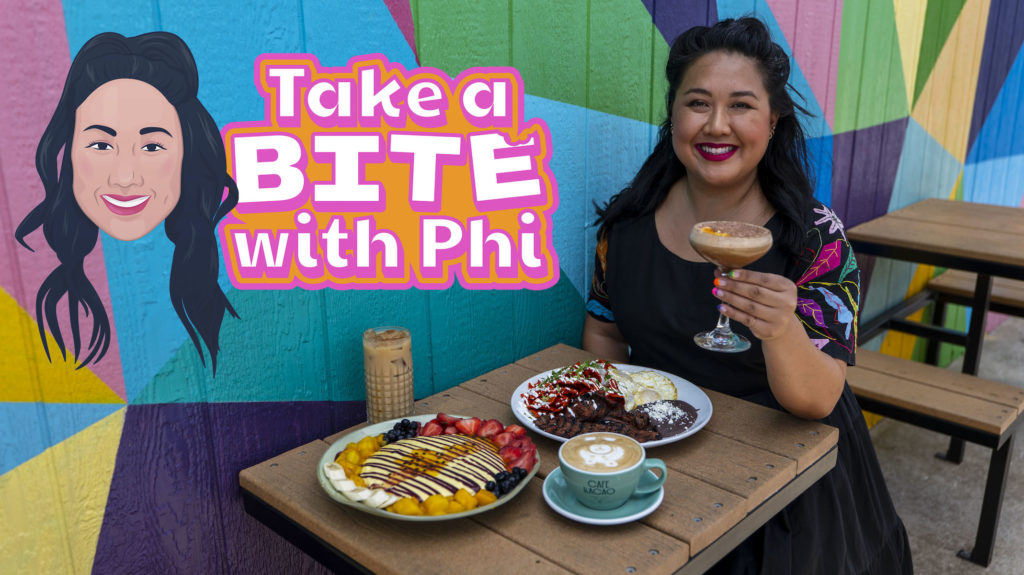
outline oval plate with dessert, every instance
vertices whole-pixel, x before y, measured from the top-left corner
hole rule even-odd
[[[541,373],[521,383],[510,398],[513,413],[525,427],[543,436],[562,442],[579,434],[594,431],[610,431],[631,436],[648,448],[678,441],[699,431],[710,419],[713,411],[711,401],[703,391],[689,381],[664,371],[628,364],[615,364],[602,360],[589,360]]]
[[[341,504],[374,515],[403,521],[428,522],[464,518],[494,509],[512,500],[537,473],[540,461],[523,429],[516,426],[503,426],[494,420],[484,421],[471,417],[440,414],[422,414],[377,423],[346,434],[331,444],[317,465],[317,476],[320,484],[329,497]],[[424,514],[409,514],[395,510],[402,495],[403,488],[411,496],[417,489],[417,485],[408,483],[388,489],[373,485],[375,472],[397,463],[452,482],[451,489],[456,495],[446,495],[447,502],[458,501],[464,510],[445,510],[442,514],[430,515],[425,510],[426,501],[419,501]],[[532,456],[532,467],[524,474],[520,473],[507,488],[499,486],[500,494],[493,496],[483,488],[468,496],[472,501],[467,504],[466,493],[457,494],[458,481],[467,478],[460,463],[452,464],[451,459],[474,457],[470,465],[477,468],[491,466],[495,472],[507,471],[510,451],[516,458],[511,462],[518,463]],[[379,440],[390,432],[402,433],[397,423],[407,418],[411,424],[402,437]],[[455,430],[435,432],[438,418],[447,420]],[[424,482],[433,486],[437,482],[432,479]],[[492,434],[495,425],[500,426],[498,433]],[[353,461],[345,462],[345,455],[350,455]],[[526,448],[516,448],[521,443],[528,444]],[[358,484],[354,480],[356,475],[360,477]],[[519,435],[512,431],[518,427]]]

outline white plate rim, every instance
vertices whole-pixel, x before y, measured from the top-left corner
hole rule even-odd
[[[672,443],[693,435],[707,424],[713,413],[713,407],[709,397],[697,386],[685,379],[665,371],[631,364],[611,363],[613,367],[627,373],[642,371],[653,371],[668,378],[676,386],[677,398],[690,404],[698,410],[697,419],[691,427],[684,431],[673,436],[652,441],[640,443],[646,448],[654,447]],[[563,366],[534,375],[520,384],[513,393],[510,402],[513,413],[523,426],[533,432],[556,441],[564,442],[568,439],[542,430],[533,423],[534,419],[526,408],[525,402],[520,395],[528,391],[528,384],[543,379]]]
[[[317,477],[321,487],[331,499],[345,506],[376,516],[397,520],[417,522],[430,522],[460,519],[492,510],[514,499],[536,474],[540,468],[540,455],[536,453],[536,461],[532,470],[508,493],[499,498],[493,503],[458,513],[432,516],[403,515],[372,507],[350,500],[336,490],[324,474],[323,468],[326,463],[333,460],[334,456],[348,444],[357,442],[365,436],[385,433],[393,427],[395,423],[404,419],[425,423],[435,418],[437,413],[414,415],[385,421],[363,427],[346,434],[333,442],[321,457],[317,465]],[[448,414],[453,417],[465,418],[470,417],[453,414]]]

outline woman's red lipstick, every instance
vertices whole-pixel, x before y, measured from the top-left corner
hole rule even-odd
[[[737,150],[738,146],[722,144],[700,143],[695,146],[699,155],[705,159],[711,161],[724,161],[731,157]]]

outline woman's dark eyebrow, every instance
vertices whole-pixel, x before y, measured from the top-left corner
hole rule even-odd
[[[145,127],[139,130],[139,134],[144,135],[155,132],[162,132],[169,136],[173,137],[166,129],[159,127]]]
[[[91,125],[86,128],[82,131],[86,131],[92,129],[98,129],[108,134],[113,137],[117,137],[117,132],[113,129],[109,127],[101,125]]]
[[[758,101],[756,94],[752,91],[737,91],[731,93],[729,97],[750,97]],[[712,95],[711,92],[703,88],[695,88],[688,89],[684,94],[695,93],[705,95],[710,97]]]

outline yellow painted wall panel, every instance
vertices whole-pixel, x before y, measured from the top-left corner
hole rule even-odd
[[[914,119],[954,157],[961,162],[965,162],[971,118],[984,43],[990,0],[969,0],[964,6],[956,23],[948,38],[911,114]]]
[[[0,573],[63,573],[86,574],[91,572],[114,468],[126,410],[123,408],[0,477],[0,497],[5,502],[0,508]]]
[[[908,102],[913,102],[913,97],[920,53],[921,42],[924,28],[927,0],[894,0],[895,19],[903,69]]]
[[[69,360],[63,360],[52,336],[46,333],[53,363],[48,360],[38,338],[38,325],[16,301],[0,288],[0,316],[8,320],[0,322],[0,340],[6,343],[0,355],[0,402],[97,403],[119,403],[124,401],[88,368],[77,369],[69,354]]]

